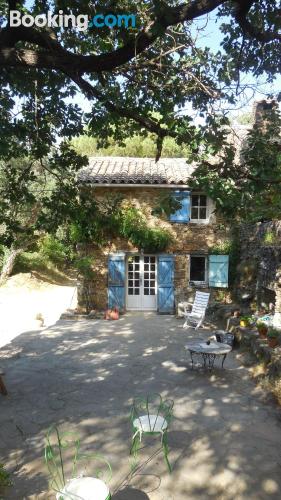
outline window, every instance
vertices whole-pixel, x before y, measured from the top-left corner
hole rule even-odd
[[[191,256],[190,259],[190,281],[193,282],[198,282],[205,283],[207,280],[207,257],[203,256]]]
[[[228,288],[229,260],[229,255],[190,255],[190,283],[201,284],[201,285],[205,284],[210,286],[208,287],[223,288]]]
[[[208,209],[207,200],[207,196],[202,194],[193,194],[191,198],[191,220],[194,221],[206,221],[208,218],[208,212],[207,207]]]
[[[173,192],[172,193],[171,195],[180,207],[170,215],[170,221],[172,222],[181,223],[185,223],[189,222],[190,218],[190,193],[189,191],[181,190],[183,191],[178,190]]]

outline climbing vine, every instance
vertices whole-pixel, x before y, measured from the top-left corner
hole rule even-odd
[[[120,224],[119,231],[120,235],[127,239],[140,250],[144,250],[146,252],[157,253],[165,250],[172,241],[173,237],[169,231],[160,227],[156,228],[148,226],[144,215],[136,207],[126,207],[121,210],[119,224]]]

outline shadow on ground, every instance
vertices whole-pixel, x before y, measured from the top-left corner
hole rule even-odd
[[[61,430],[71,430],[81,437],[84,449],[100,451],[110,462],[113,469],[113,479],[110,486],[114,500],[125,500],[248,499],[281,499],[280,413],[270,400],[266,400],[249,378],[247,370],[237,364],[234,353],[227,358],[224,371],[217,367],[212,373],[199,369],[191,370],[184,348],[187,339],[195,335],[190,331],[185,331],[180,328],[182,322],[173,317],[148,314],[128,314],[117,322],[94,321],[60,321],[53,327],[40,332],[26,332],[0,350],[1,365],[6,371],[5,381],[9,392],[8,398],[1,397],[0,459],[12,474],[14,485],[4,499],[46,499],[55,497],[48,489],[48,479],[43,460],[44,435],[51,424],[57,424]],[[129,414],[133,397],[155,391],[175,401],[174,418],[169,435],[170,459],[173,466],[173,474],[168,473],[161,453],[155,453],[159,448],[159,440],[146,440],[139,456],[144,464],[141,474],[132,478],[129,484],[124,484],[124,480],[130,473],[129,449],[131,437]],[[201,336],[209,335],[209,331],[199,331]]]

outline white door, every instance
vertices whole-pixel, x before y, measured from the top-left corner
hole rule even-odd
[[[136,255],[134,256],[129,256],[127,260],[127,310],[157,310],[157,264],[155,256],[147,255]]]

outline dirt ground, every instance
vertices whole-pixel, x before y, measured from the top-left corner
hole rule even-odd
[[[195,335],[204,338],[211,332],[204,330],[197,332],[181,329],[182,321],[172,317],[147,314],[128,314],[115,323],[101,320],[76,322],[60,321],[48,329],[23,333],[0,350],[1,363],[5,370],[5,380],[9,393],[8,397],[0,396],[0,459],[11,473],[14,484],[5,494],[5,500],[42,499],[55,499],[55,494],[49,490],[47,471],[43,462],[44,440],[49,425],[57,424],[61,430],[74,431],[85,449],[102,453],[112,465],[113,475],[110,485],[113,500],[264,500],[281,498],[281,421],[280,410],[271,399],[259,390],[251,379],[248,369],[239,365],[234,351],[227,357],[224,371],[218,366],[211,373],[198,367],[192,370],[184,348],[186,341]],[[174,416],[169,433],[170,459],[173,469],[172,475],[168,473],[161,453],[159,441],[146,438],[139,456],[142,471],[127,480],[130,469],[129,449],[132,435],[128,418],[133,397],[155,391],[174,400]]]
[[[29,330],[36,330],[38,326],[35,320],[37,314],[42,313],[44,320],[46,326],[54,324],[59,318],[62,312],[67,308],[76,306],[76,290],[75,286],[63,286],[48,282],[31,275],[30,273],[20,273],[10,278],[4,286],[0,287],[0,347],[6,344],[22,332]]]

